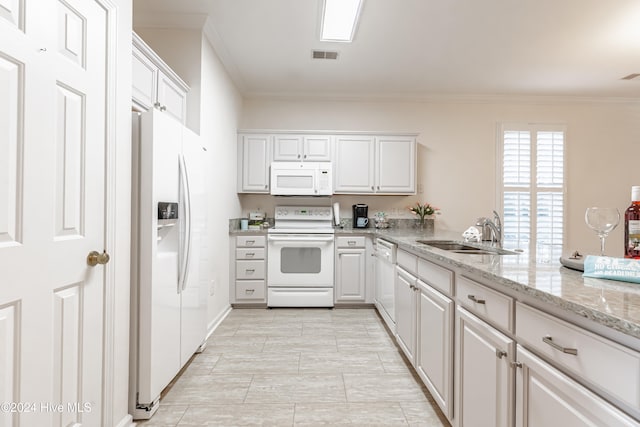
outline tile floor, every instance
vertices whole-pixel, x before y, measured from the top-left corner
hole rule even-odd
[[[171,427],[258,425],[282,426],[351,425],[367,426],[376,425],[449,426],[419,379],[406,363],[374,309],[234,309],[209,339],[205,351],[196,356],[162,399],[160,408],[151,420],[138,423],[140,427]]]

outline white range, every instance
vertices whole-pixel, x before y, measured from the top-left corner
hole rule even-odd
[[[332,226],[332,206],[277,206],[275,212],[275,226],[268,230],[268,290],[267,303],[269,307],[334,307],[334,230]]]

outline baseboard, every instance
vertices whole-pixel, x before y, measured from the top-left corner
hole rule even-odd
[[[127,414],[122,420],[115,425],[115,427],[135,427],[136,424],[133,421],[133,417],[129,414]]]
[[[228,315],[231,311],[232,307],[229,305],[221,314],[214,319],[208,324],[208,328],[207,335],[205,341],[212,335],[215,330],[220,324]]]

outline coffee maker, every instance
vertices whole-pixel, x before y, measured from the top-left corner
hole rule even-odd
[[[353,228],[367,228],[369,220],[368,219],[368,206],[365,204],[355,204],[352,206],[353,214]]]

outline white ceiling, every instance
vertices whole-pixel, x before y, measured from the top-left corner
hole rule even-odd
[[[495,96],[616,97],[640,99],[640,77],[628,81],[621,78],[640,71],[640,0],[365,0],[359,26],[353,44],[319,42],[319,18],[321,0],[134,0],[134,26],[147,25],[160,16],[172,15],[179,22],[181,14],[207,14],[215,31],[212,43],[244,96],[290,96],[414,98],[427,98],[437,96]],[[339,51],[338,60],[312,60],[312,49]]]

